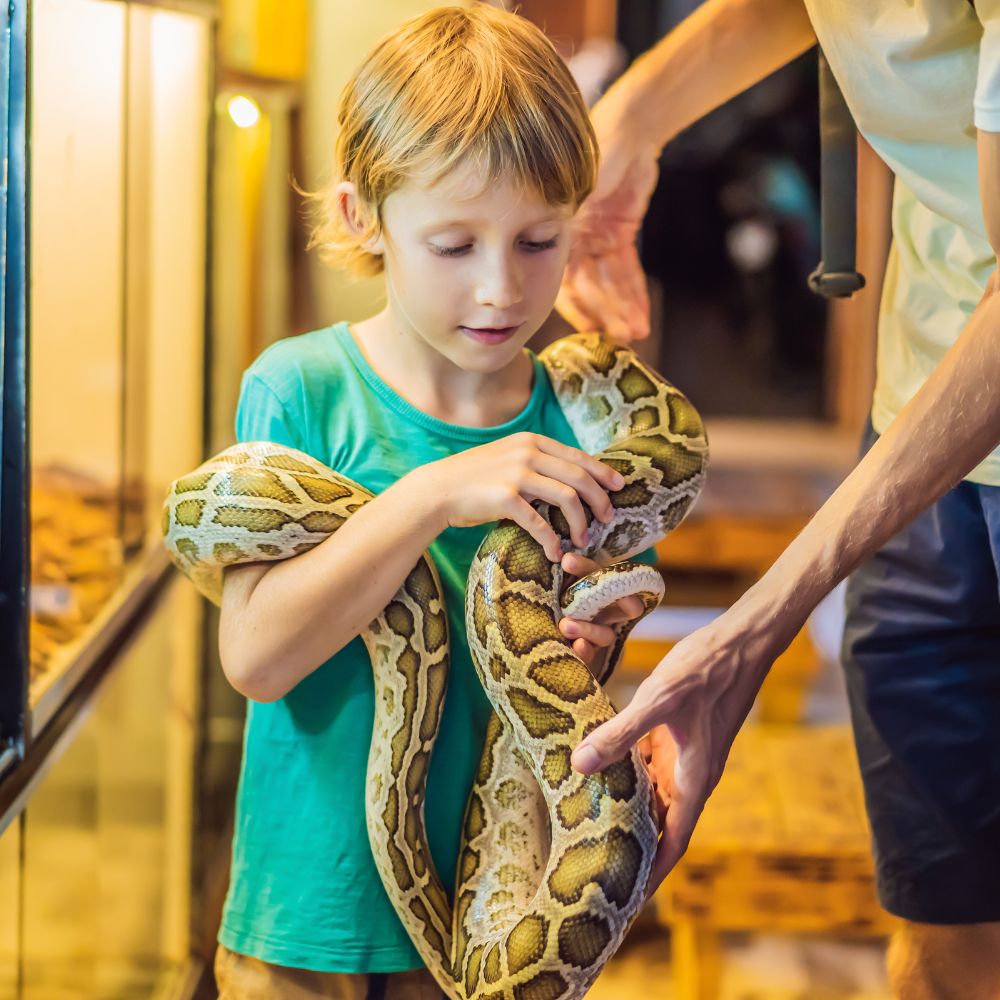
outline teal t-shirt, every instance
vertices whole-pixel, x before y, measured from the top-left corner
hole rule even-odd
[[[249,703],[237,800],[230,884],[219,939],[228,949],[270,962],[320,971],[387,972],[416,968],[423,965],[387,898],[370,853],[364,813],[364,784],[374,712],[374,690],[370,660],[358,637],[274,703]],[[543,365],[534,355],[534,384],[528,404],[513,420],[493,428],[474,428],[448,424],[416,409],[379,378],[361,353],[346,322],[279,342],[267,349],[245,373],[236,421],[238,441],[267,440],[302,450],[377,494],[416,467],[517,432],[533,431],[574,446],[578,444],[558,405]],[[439,734],[430,765],[425,811],[431,853],[447,890],[453,888],[461,822],[490,711],[470,657],[464,629],[464,590],[472,557],[490,526],[447,529],[430,547],[445,590],[452,647],[451,672]]]

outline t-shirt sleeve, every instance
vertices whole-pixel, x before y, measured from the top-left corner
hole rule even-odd
[[[657,562],[657,553],[655,548],[649,548],[632,557],[630,561],[642,564],[655,565]]]
[[[248,370],[243,376],[235,423],[236,437],[238,442],[264,441],[282,445],[306,452],[301,430],[289,413],[286,405],[266,381]]]
[[[984,29],[980,44],[980,51],[974,102],[974,125],[983,131],[1000,132],[1000,0],[976,0],[976,11]]]

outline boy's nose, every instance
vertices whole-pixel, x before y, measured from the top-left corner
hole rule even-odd
[[[520,276],[516,267],[508,263],[499,263],[483,274],[477,283],[475,297],[477,305],[494,307],[498,309],[506,309],[520,302],[522,297]]]

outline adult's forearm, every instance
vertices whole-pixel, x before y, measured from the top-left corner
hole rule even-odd
[[[220,646],[226,675],[246,696],[263,701],[279,698],[356,637],[387,605],[413,567],[442,528],[432,498],[421,491],[406,477],[357,511],[334,534],[314,548],[292,559],[270,564],[248,594],[241,595],[238,605],[228,610],[224,599]]]
[[[698,119],[801,54],[815,43],[815,36],[801,0],[708,0],[654,47],[637,60],[612,88],[628,106],[631,120],[660,147]]]
[[[776,636],[788,642],[820,600],[867,557],[970,472],[1000,441],[1000,296],[992,287],[977,307],[962,334],[926,382],[844,482],[754,588],[738,602],[748,621],[758,620],[758,630],[775,630]]]

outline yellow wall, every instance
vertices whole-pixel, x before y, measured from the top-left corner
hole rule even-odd
[[[307,54],[307,22],[308,0],[222,0],[219,42],[222,63],[225,68],[272,79],[291,80],[301,79],[305,71]]]

